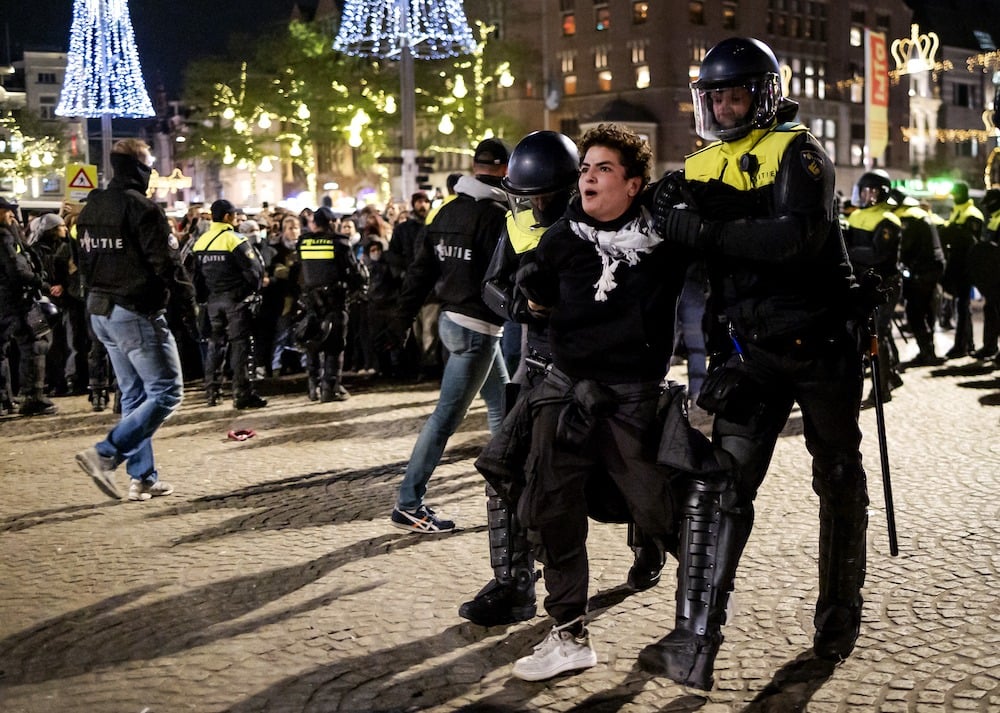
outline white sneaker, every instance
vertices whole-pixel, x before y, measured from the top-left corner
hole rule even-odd
[[[528,681],[539,681],[548,679],[565,672],[593,667],[597,662],[596,653],[591,645],[588,632],[585,628],[578,637],[565,629],[580,621],[575,620],[570,623],[554,627],[542,642],[535,647],[532,655],[520,658],[514,663],[513,676]]]
[[[173,487],[164,481],[158,480],[151,484],[138,479],[132,479],[128,495],[129,501],[147,501],[154,497],[170,495],[173,491]]]

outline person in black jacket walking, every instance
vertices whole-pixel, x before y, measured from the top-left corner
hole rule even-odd
[[[490,138],[479,143],[474,152],[472,176],[463,176],[456,185],[457,198],[442,207],[432,223],[425,228],[412,265],[407,271],[399,301],[395,332],[404,334],[432,289],[442,303],[438,334],[450,355],[445,365],[438,404],[417,438],[391,517],[392,525],[416,533],[437,533],[455,530],[455,522],[439,518],[423,501],[428,482],[443,453],[447,441],[461,423],[477,391],[487,403],[489,430],[496,434],[502,420],[504,388],[509,379],[499,346],[503,320],[484,303],[481,292],[484,276],[503,229],[506,210],[506,195],[500,188],[500,180],[506,173],[509,149],[499,140]]]
[[[101,441],[75,455],[78,464],[104,493],[115,499],[122,497],[115,482],[115,469],[124,461],[131,481],[127,499],[138,502],[173,493],[173,487],[160,479],[154,461],[151,438],[165,419],[179,407],[183,393],[183,379],[176,343],[165,316],[168,303],[183,310],[185,324],[193,328],[195,310],[194,289],[170,244],[170,231],[164,211],[145,196],[151,172],[152,157],[147,143],[137,139],[125,139],[115,143],[110,156],[115,175],[107,188],[92,191],[76,225],[80,249],[80,267],[88,293],[87,306],[95,336],[106,346],[121,392],[122,419]]]

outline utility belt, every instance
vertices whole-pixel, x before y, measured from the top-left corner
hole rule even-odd
[[[743,342],[765,351],[781,354],[798,359],[810,359],[826,354],[831,347],[847,336],[846,328],[842,334],[831,333],[826,330],[773,336],[754,341],[749,339]],[[733,336],[734,342],[738,342],[742,338],[738,336]],[[737,343],[737,352],[742,353]]]

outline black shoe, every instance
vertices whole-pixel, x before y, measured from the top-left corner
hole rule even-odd
[[[58,409],[49,399],[45,397],[39,398],[30,398],[25,400],[21,405],[18,411],[20,415],[28,417],[42,415],[52,415],[57,413]]]
[[[493,578],[476,596],[473,600],[463,603],[459,609],[459,615],[475,624],[487,627],[529,620],[535,616],[537,610],[533,584],[530,592],[519,591],[514,585],[502,585]]]
[[[663,675],[680,684],[707,691],[711,690],[714,685],[713,669],[715,659],[724,637],[720,633],[713,635],[697,635],[689,631],[675,630],[659,642],[647,646],[639,653],[638,660],[640,668],[648,673]]]
[[[627,581],[628,586],[636,591],[644,591],[653,587],[659,582],[663,566],[665,562],[665,554],[658,546],[650,544],[641,546],[635,548],[635,558],[633,566],[629,570]]]
[[[308,399],[313,402],[319,401],[320,397],[320,390],[318,385],[315,380],[310,378],[308,381],[307,390]]]
[[[107,408],[108,402],[108,393],[106,389],[94,389],[89,397],[93,412],[102,412]]]
[[[860,610],[842,607],[833,607],[828,611],[822,624],[818,626],[814,638],[814,652],[817,657],[826,660],[837,662],[844,660],[852,653],[859,635],[861,619]]]
[[[955,359],[962,358],[969,355],[971,350],[963,348],[956,346],[954,346],[945,353],[945,359]]]
[[[262,408],[267,406],[267,400],[254,393],[252,393],[246,396],[238,398],[233,401],[234,408],[240,410]]]
[[[939,366],[945,362],[944,358],[938,356],[932,352],[927,353],[921,352],[911,360],[903,364],[902,366],[908,368],[912,367],[931,366]]]
[[[992,348],[984,347],[972,353],[973,357],[978,360],[989,360],[997,357],[999,352],[997,348]]]
[[[206,390],[206,401],[208,406],[211,407],[217,406],[221,401],[221,389],[213,387]]]
[[[897,372],[893,371],[889,373],[888,381],[889,391],[894,390],[900,388],[904,383],[900,375]]]

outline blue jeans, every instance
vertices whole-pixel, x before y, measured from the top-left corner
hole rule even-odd
[[[489,429],[492,435],[497,432],[504,416],[503,397],[508,375],[499,346],[500,339],[464,328],[442,313],[439,318],[438,328],[441,341],[449,353],[443,373],[437,406],[425,424],[414,446],[397,499],[397,508],[413,512],[422,505],[428,482],[442,455],[448,440],[461,423],[478,391],[487,404]]]
[[[183,380],[176,342],[163,315],[145,316],[115,305],[109,316],[91,315],[91,323],[95,336],[105,345],[121,391],[122,419],[95,448],[100,455],[114,459],[116,465],[126,460],[126,470],[131,478],[151,483],[156,481],[157,475],[150,438],[168,416],[180,406],[183,393]]]

